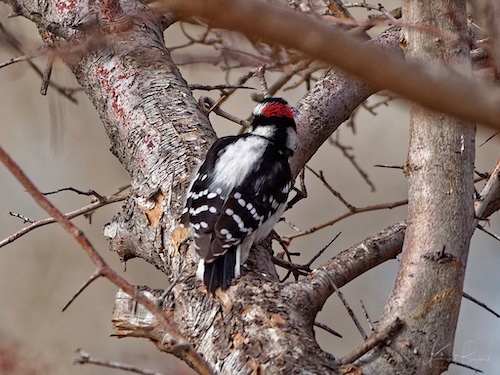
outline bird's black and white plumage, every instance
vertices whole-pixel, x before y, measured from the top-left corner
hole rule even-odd
[[[267,237],[285,210],[287,198],[292,186],[292,178],[288,160],[295,148],[296,138],[296,126],[292,111],[285,100],[278,98],[267,98],[258,104],[253,111],[254,119],[248,132],[240,135],[224,137],[214,143],[199,167],[188,191],[186,205],[181,220],[182,224],[191,227],[194,231],[194,246],[200,259],[197,275],[204,283],[209,291],[213,292],[218,288],[227,289],[233,278],[240,276],[240,267],[247,259],[251,246]]]

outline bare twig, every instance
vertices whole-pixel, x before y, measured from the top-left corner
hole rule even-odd
[[[65,188],[60,188],[56,190],[42,193],[45,195],[50,195],[65,191],[70,191],[74,192],[79,195],[91,196],[95,196],[99,201],[102,201],[108,199],[95,191],[95,190],[91,189],[84,191],[77,189],[73,187],[63,187]]]
[[[365,318],[365,319],[367,322],[371,331],[374,332],[375,330],[374,326],[372,322],[366,309],[362,300],[360,300],[360,302]]]
[[[479,306],[483,308],[494,315],[495,317],[500,318],[500,314],[496,312],[492,309],[482,302],[479,301],[473,297],[468,294],[464,292],[462,292],[462,296],[467,299],[471,301]]]
[[[500,134],[500,131],[496,132],[485,140],[485,141],[478,146],[478,148],[483,146],[484,145],[492,139],[499,134]]]
[[[7,153],[0,146],[0,160],[23,186],[39,205],[53,217],[57,220],[57,221],[83,249],[87,254],[96,267],[97,271],[147,309],[153,314],[159,325],[163,327],[166,331],[170,340],[164,344],[169,344],[170,352],[180,356],[190,361],[191,365],[201,374],[214,374],[210,367],[205,361],[194,349],[162,311],[158,307],[155,302],[147,298],[131,284],[109,267],[105,261],[92,245],[86,236],[42,194]]]
[[[69,219],[72,219],[79,216],[88,214],[95,211],[97,209],[106,205],[122,201],[127,198],[124,196],[117,195],[106,198],[99,201],[70,212],[64,215]],[[47,218],[39,221],[35,221],[30,225],[22,229],[6,238],[0,242],[0,248],[16,240],[20,237],[35,229],[48,224],[55,223],[57,219],[51,218]]]
[[[403,200],[399,201],[386,203],[363,207],[355,207],[355,210],[346,213],[334,219],[306,230],[286,236],[281,236],[286,240],[290,241],[295,238],[304,236],[315,232],[328,226],[330,226],[346,218],[362,212],[368,212],[378,210],[386,209],[390,209],[402,206],[407,204],[409,200]]]
[[[343,336],[331,328],[324,324],[316,321],[314,322],[314,326],[318,327],[337,337],[342,338],[343,338]]]
[[[267,98],[270,96],[269,93],[267,82],[265,76],[266,65],[261,65],[257,70],[255,74],[259,79],[260,84],[262,93],[263,98]]]
[[[15,63],[24,61],[29,60],[40,55],[45,52],[41,49],[38,52],[30,55],[25,55],[12,58],[2,63],[0,63],[0,69]]]
[[[479,369],[464,363],[459,362],[451,359],[450,364],[458,365],[457,366],[469,369],[478,373],[483,373],[483,371]]]
[[[135,366],[117,362],[104,360],[94,357],[80,348],[79,347],[76,351],[81,357],[76,359],[72,362],[75,364],[91,364],[105,367],[110,368],[118,369],[139,374],[146,375],[164,375],[158,372],[142,369]]]
[[[294,187],[293,186],[293,190],[297,193],[296,194],[287,204],[286,211],[290,209],[297,203],[301,200],[307,198],[307,189],[305,183],[305,169],[302,169],[300,173],[299,174],[300,190]]]
[[[104,275],[98,270],[96,270],[90,277],[77,291],[64,307],[63,306],[62,312],[64,312],[79,295],[95,280]]]
[[[330,245],[340,236],[341,232],[339,232],[333,239],[316,254],[315,254],[309,262],[305,264],[305,267],[307,267],[310,269],[311,266],[314,261],[319,258]]]
[[[237,117],[223,110],[219,106],[219,101],[215,101],[208,97],[201,97],[200,100],[207,115],[212,111],[218,115],[238,124],[246,128],[250,128],[250,123],[247,121]]]
[[[339,141],[338,137],[339,133],[337,132],[336,139],[330,138],[330,143],[339,149],[342,153],[348,160],[352,164],[355,169],[361,176],[370,187],[372,192],[376,190],[375,186],[370,179],[368,175],[355,160],[355,156],[350,154],[349,152],[352,148],[349,146],[342,145]]]
[[[9,212],[9,216],[10,215],[14,217],[20,218],[23,222],[24,223],[34,223],[34,220],[27,217],[21,214],[13,212]]]
[[[500,241],[500,236],[486,229],[483,225],[479,224],[477,226],[478,230],[479,229],[490,236],[498,241]]]
[[[349,211],[354,212],[356,211],[356,207],[353,206],[346,201],[339,192],[336,191],[326,180],[323,174],[323,171],[319,171],[319,173],[318,173],[308,166],[306,164],[306,168],[316,176],[333,195],[338,199],[347,207]]]
[[[47,90],[50,83],[50,79],[52,74],[52,70],[55,58],[55,55],[51,54],[48,55],[48,60],[46,64],[46,67],[43,73],[42,79],[42,83],[40,91],[41,95],[45,96],[47,94]]]
[[[3,35],[5,40],[21,55],[29,55],[24,52],[21,42],[19,42],[0,22],[0,31]],[[77,100],[73,96],[75,90],[69,88],[63,87],[53,82],[50,82],[50,85],[55,88],[58,92],[72,102],[76,104]],[[41,78],[43,79],[44,74],[33,62],[28,59],[27,58],[27,62],[37,74]]]
[[[399,169],[403,170],[404,168],[404,166],[400,165],[389,165],[377,164],[373,166],[375,167],[384,168],[395,169]]]
[[[342,302],[358,330],[364,340],[366,340],[367,336],[359,321],[350,307],[350,306],[344,297],[343,294],[332,281],[332,285],[336,292],[339,298]]]
[[[404,324],[402,320],[397,317],[393,322],[388,325],[382,330],[379,332],[375,332],[373,335],[354,351],[340,359],[340,364],[347,364],[353,362],[365,354],[373,348],[381,344],[383,344],[396,332],[403,327]]]

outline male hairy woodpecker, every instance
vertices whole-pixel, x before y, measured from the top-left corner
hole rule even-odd
[[[247,260],[251,246],[267,237],[285,210],[287,198],[292,186],[292,178],[288,159],[294,152],[296,141],[296,126],[292,111],[287,102],[280,98],[267,98],[260,102],[253,111],[254,118],[248,133],[220,138],[212,145],[189,187],[186,206],[182,214],[181,223],[185,226],[190,226],[194,231],[194,247],[200,258],[197,274],[212,294],[219,286],[223,290],[228,288],[233,278],[240,276],[240,266]]]

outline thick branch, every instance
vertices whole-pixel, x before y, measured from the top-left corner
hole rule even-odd
[[[431,71],[413,63],[407,64],[401,59],[391,54],[381,53],[375,49],[364,46],[360,42],[330,26],[326,21],[287,9],[272,6],[261,2],[245,0],[194,0],[187,2],[183,0],[162,0],[165,8],[178,13],[185,17],[195,15],[204,17],[217,26],[240,31],[248,35],[260,37],[268,41],[278,43],[303,52],[315,59],[319,59],[337,66],[347,72],[355,75],[378,89],[388,89],[429,109],[446,113],[500,128],[500,89],[480,84],[461,74],[436,67]],[[325,43],[329,43],[332,48],[325,48]],[[424,37],[434,40],[427,33]],[[442,30],[437,27],[429,30]]]
[[[396,257],[401,251],[406,229],[406,223],[402,222],[393,225],[340,253],[331,259],[321,267],[313,271],[309,276],[295,284],[291,284],[286,287],[298,290],[302,289],[308,293],[312,305],[308,307],[316,312],[320,311],[326,301],[335,290],[335,286],[340,288],[355,278],[367,271],[388,260]]]
[[[474,218],[473,203],[474,185],[475,128],[474,124],[428,111],[415,104],[411,107],[410,122],[410,142],[407,164],[407,172],[409,183],[408,226],[398,274],[395,285],[378,325],[379,331],[399,316],[406,324],[398,334],[387,351],[375,351],[363,358],[364,370],[369,373],[375,371],[388,374],[413,373],[440,374],[446,369],[452,357],[454,337],[462,295],[463,282]],[[403,9],[406,22],[448,32],[458,37],[439,43],[418,30],[409,28],[404,30],[407,58],[434,66],[444,64],[467,76],[471,74],[467,40],[466,1],[438,1],[434,2],[407,0]],[[394,351],[406,359],[395,364],[386,358]]]

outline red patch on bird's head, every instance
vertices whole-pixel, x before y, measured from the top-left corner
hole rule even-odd
[[[265,117],[269,118],[274,117],[285,117],[290,119],[294,119],[293,113],[291,109],[288,105],[281,103],[277,102],[277,103],[272,102],[270,103],[266,103],[266,104],[262,110],[261,114]]]

